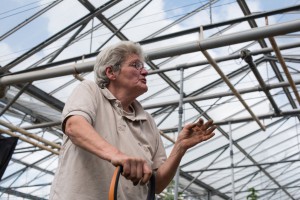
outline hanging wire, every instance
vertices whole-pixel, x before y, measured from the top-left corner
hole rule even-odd
[[[30,5],[40,2],[45,1],[46,0],[41,0],[39,1],[35,1],[31,3],[27,4],[24,5],[10,10],[5,11],[1,13],[0,14],[1,15],[14,11],[19,9],[24,8]],[[55,2],[53,1],[49,3]]]
[[[0,19],[1,20],[14,16],[18,14],[20,14],[34,9],[45,6],[46,5],[48,5],[52,3],[52,2],[48,3],[47,3],[36,6],[33,7],[22,11],[16,12],[18,13],[13,13],[13,14],[2,17]]]

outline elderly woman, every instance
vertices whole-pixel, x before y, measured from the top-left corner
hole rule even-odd
[[[152,171],[156,171],[156,193],[160,193],[171,181],[183,156],[188,149],[203,141],[207,140],[214,136],[213,132],[215,128],[212,121],[204,123],[201,118],[197,123],[186,125],[181,132],[168,159],[167,157],[158,130],[152,117],[142,107],[136,98],[147,91],[147,84],[146,77],[148,73],[144,66],[144,57],[140,45],[126,40],[103,50],[98,55],[94,69],[96,82],[84,80],[73,92],[66,103],[62,116],[63,120],[62,129],[65,133],[63,147],[60,154],[58,167],[51,190],[50,199],[55,200],[72,200],[77,199],[92,200],[107,199],[110,183],[115,167],[119,165],[123,166],[123,171],[118,190],[118,199],[139,200],[146,199],[148,189],[145,184],[149,181]]]

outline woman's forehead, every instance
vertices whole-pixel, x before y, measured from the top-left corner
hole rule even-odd
[[[133,53],[133,54],[128,55],[125,59],[125,61],[136,61],[134,60],[144,61],[144,59],[138,55]]]

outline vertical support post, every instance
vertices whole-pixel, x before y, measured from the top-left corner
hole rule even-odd
[[[229,141],[230,151],[231,167],[231,173],[232,189],[232,200],[235,200],[235,189],[234,174],[234,168],[233,153],[233,144],[232,133],[231,122],[229,122]]]
[[[211,191],[208,191],[207,195],[207,199],[210,200],[211,200]]]
[[[92,47],[93,37],[94,23],[94,17],[92,20],[91,36],[90,39],[90,54],[92,51]]]
[[[183,104],[183,83],[184,69],[182,68],[180,68],[180,94],[179,105],[178,112],[179,116],[178,129],[178,136],[180,132],[181,132],[182,128]],[[178,200],[178,196],[179,180],[179,174],[180,164],[177,169],[175,177],[174,200]]]

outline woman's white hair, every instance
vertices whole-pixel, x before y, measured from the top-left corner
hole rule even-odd
[[[94,64],[95,81],[99,87],[103,88],[108,86],[107,85],[109,84],[109,80],[105,73],[107,67],[112,67],[112,70],[116,72],[120,70],[121,64],[126,60],[128,56],[134,54],[138,55],[141,60],[144,61],[144,55],[141,46],[137,43],[135,43],[131,41],[122,41],[115,44],[104,49],[98,54],[95,65]]]

